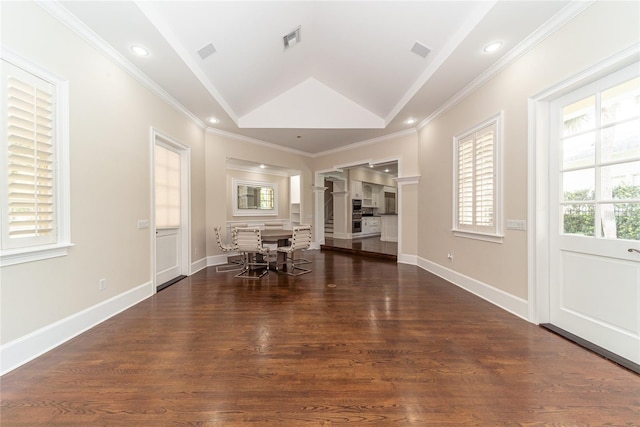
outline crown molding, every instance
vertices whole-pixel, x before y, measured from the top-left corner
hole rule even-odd
[[[362,141],[354,143],[341,147],[334,149],[321,152],[310,155],[314,158],[334,154],[369,145],[400,137],[407,135],[417,135],[417,127],[409,129],[386,135],[367,140]]]
[[[267,175],[282,177],[288,177],[292,175],[284,171],[271,170],[267,171],[263,170],[257,170],[249,166],[235,165],[231,165],[227,164],[226,169],[230,170],[234,170],[248,172],[256,174]]]
[[[272,149],[308,157],[314,157],[313,155],[307,152],[291,148],[278,145],[249,137],[218,129],[208,127],[206,130],[207,133],[211,133],[241,141],[261,146]]]
[[[36,4],[99,51],[112,60],[124,70],[130,74],[144,86],[154,93],[168,104],[186,116],[203,129],[206,127],[205,123],[197,117],[183,105],[118,52],[61,4],[58,0],[50,1],[36,1]]]
[[[398,177],[393,179],[400,185],[413,184],[418,184],[420,180],[421,176],[422,175],[414,175],[416,176],[412,176]]]
[[[446,102],[430,115],[417,125],[417,129],[421,129],[437,118],[445,113],[464,99],[477,89],[535,47],[578,15],[592,4],[595,0],[588,0],[586,1],[572,1],[544,24],[531,34],[525,39],[484,72]]]

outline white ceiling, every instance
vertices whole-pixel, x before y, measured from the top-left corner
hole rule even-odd
[[[567,5],[569,1],[290,1],[141,1],[66,1],[61,4],[115,50],[210,128],[314,154],[404,131],[416,126],[527,38]],[[301,41],[287,51],[283,48],[283,35],[301,27]],[[483,46],[494,40],[504,41],[504,49],[492,55],[482,52]],[[137,57],[129,50],[132,44],[144,45],[152,53],[146,57]],[[429,48],[431,52],[424,58],[410,51],[416,41]],[[197,52],[211,42],[217,51],[203,60]],[[407,118],[416,118],[417,124],[405,125]],[[210,117],[218,118],[218,124],[207,124]]]

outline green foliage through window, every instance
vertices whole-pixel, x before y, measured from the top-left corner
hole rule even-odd
[[[564,206],[564,233],[569,234],[577,234],[589,236],[595,236],[595,204],[591,203],[580,203],[580,201],[593,200],[593,195],[591,190],[577,190],[579,191],[565,193],[564,197],[565,201],[577,201],[577,203],[568,204]],[[613,203],[616,226],[617,239],[640,240],[640,203],[634,202],[627,202],[623,203]],[[636,200],[640,199],[640,187],[636,186],[618,186],[613,189],[613,200]]]

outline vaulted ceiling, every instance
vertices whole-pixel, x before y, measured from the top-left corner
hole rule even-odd
[[[570,2],[566,1],[274,1],[144,1],[140,2],[118,1],[65,1],[60,4],[114,50],[208,127],[312,154],[319,153],[410,129],[435,113],[439,108],[525,41]],[[502,50],[486,54],[482,49],[492,41],[503,42]],[[284,37],[299,29],[299,37],[285,49]],[[148,56],[137,56],[130,48],[138,44],[149,50]]]

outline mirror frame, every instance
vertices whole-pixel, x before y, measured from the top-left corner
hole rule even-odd
[[[233,178],[232,181],[232,190],[233,216],[278,216],[278,183],[257,181],[244,180]],[[238,206],[238,189],[239,185],[255,187],[267,187],[272,189],[274,193],[274,205],[273,209],[243,209]]]

